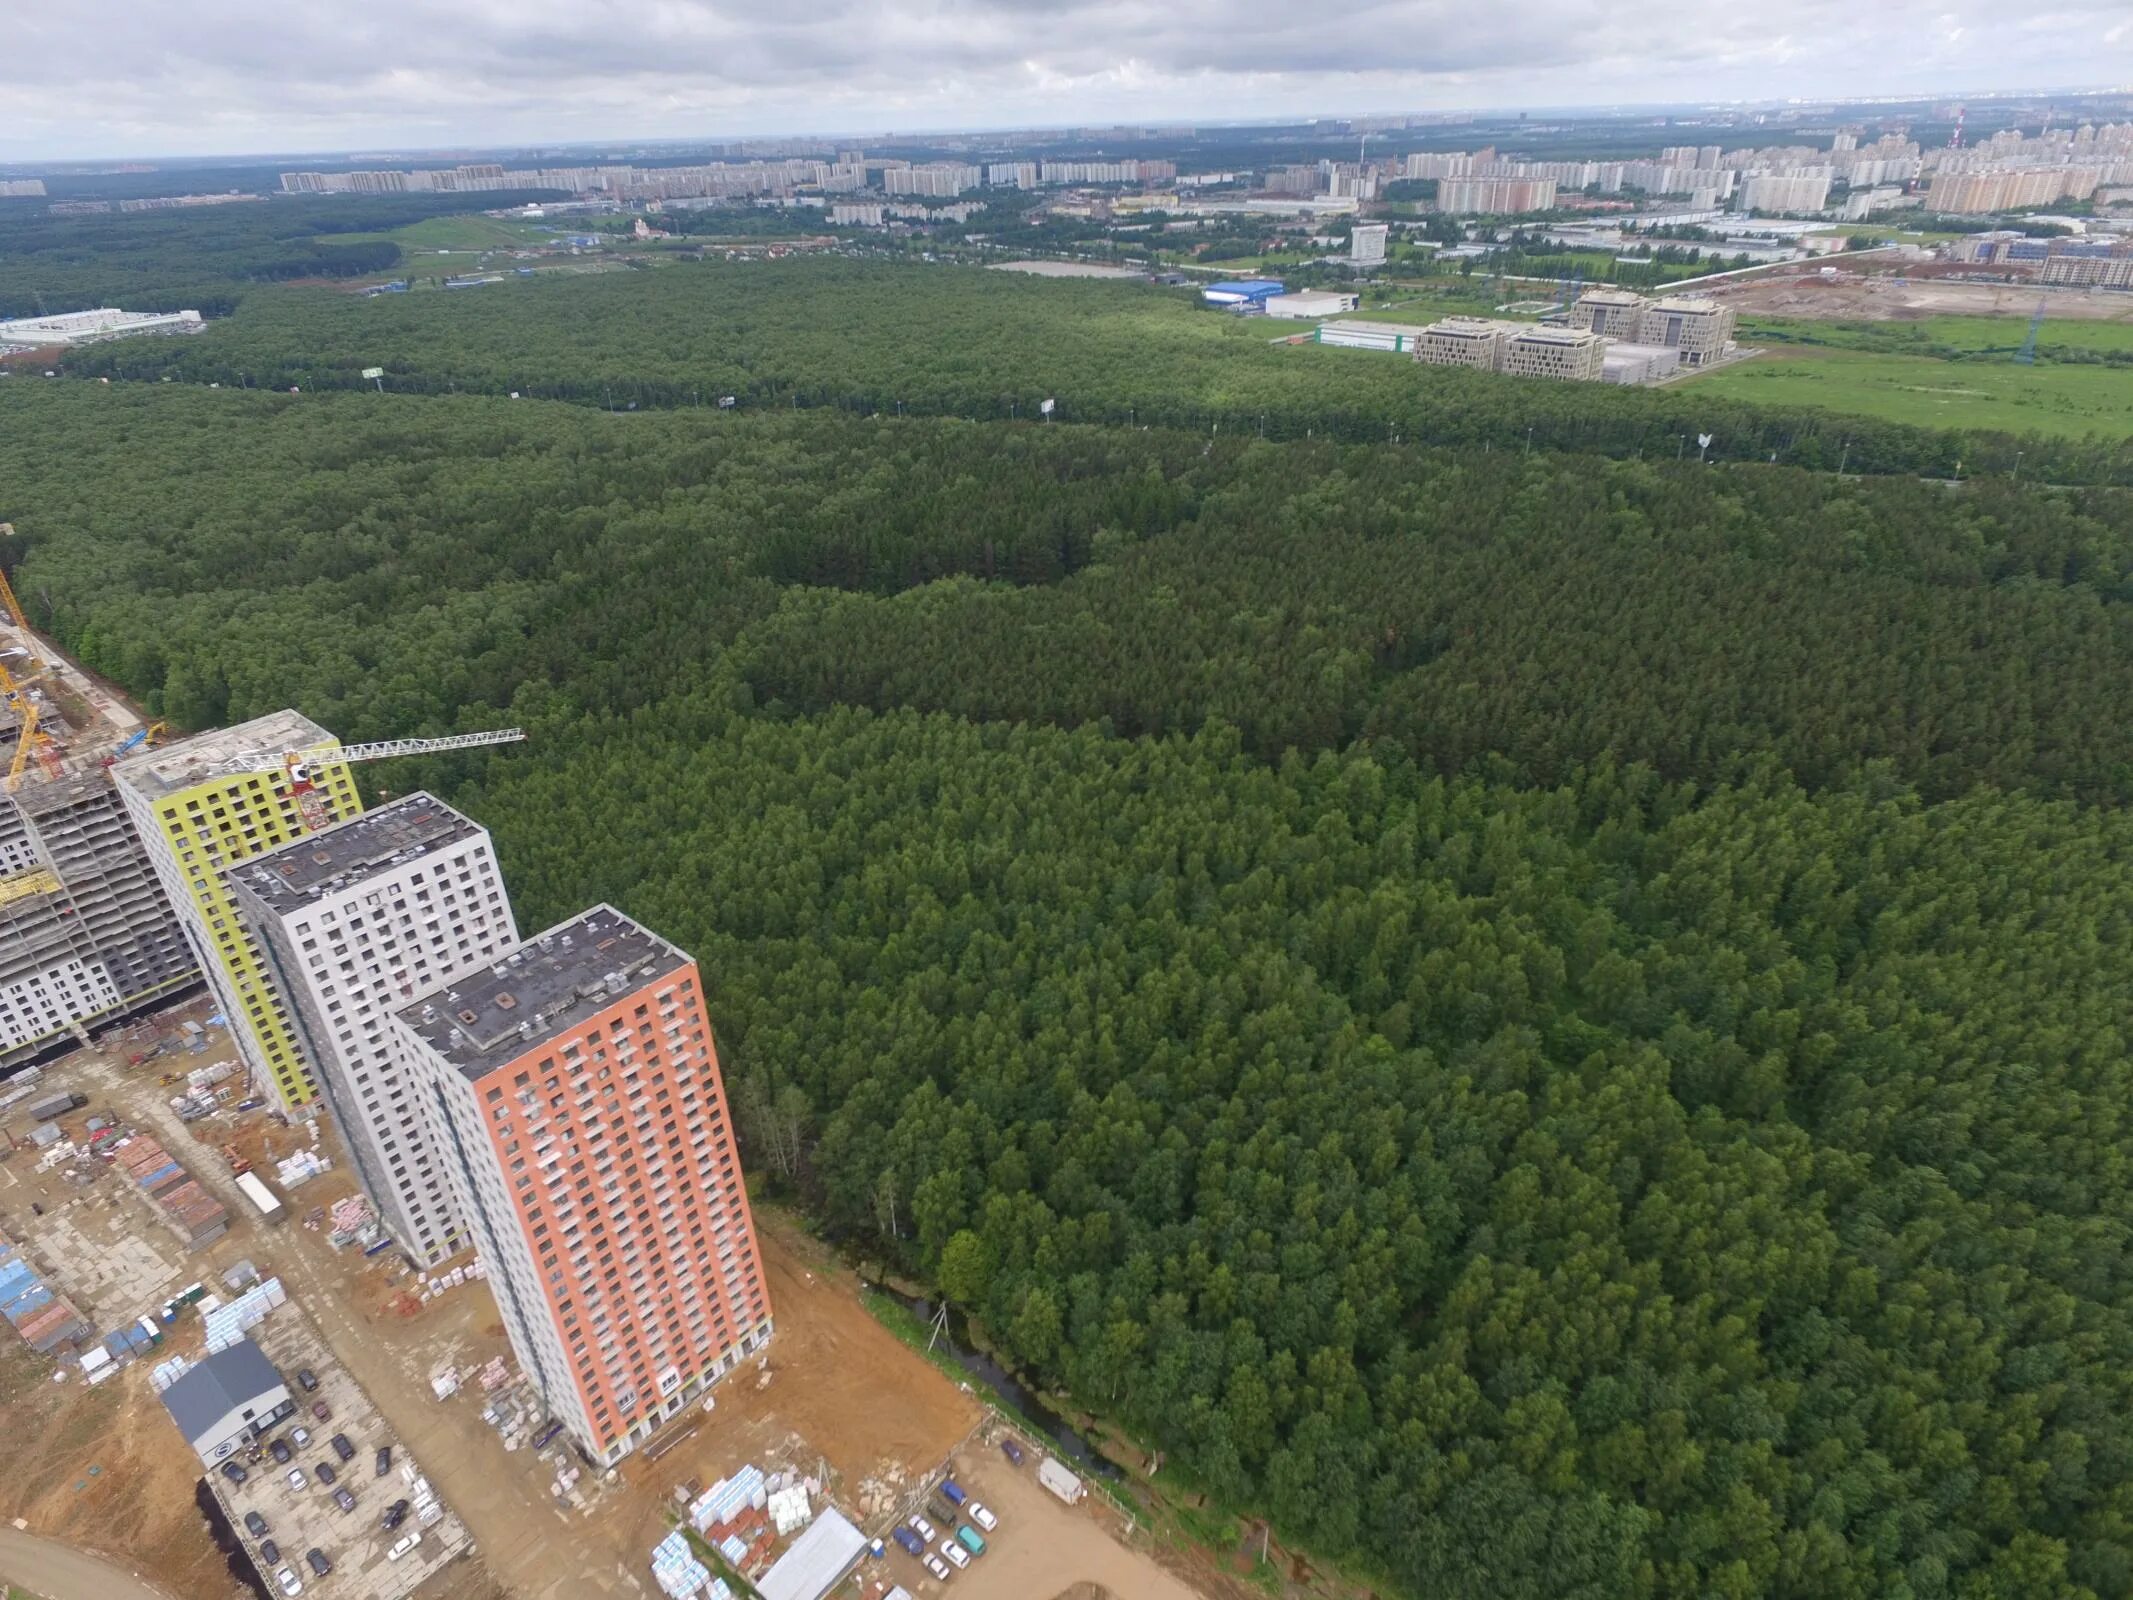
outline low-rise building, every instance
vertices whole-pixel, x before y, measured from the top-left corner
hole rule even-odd
[[[1508,375],[1575,381],[1595,381],[1601,377],[1603,353],[1608,341],[1589,330],[1543,325],[1524,326],[1506,335],[1501,344],[1500,369]]]
[[[1609,341],[1602,357],[1602,381],[1631,387],[1660,381],[1677,374],[1681,362],[1678,349],[1627,342]]]
[[[270,1360],[251,1339],[243,1339],[226,1349],[204,1357],[161,1393],[162,1402],[204,1465],[212,1466],[229,1458],[251,1440],[261,1436],[297,1410],[295,1399]]]
[[[1313,320],[1335,316],[1357,310],[1360,297],[1353,293],[1322,291],[1300,291],[1295,293],[1274,295],[1263,302],[1266,314],[1276,319]]]
[[[1426,326],[1418,332],[1415,348],[1416,359],[1427,364],[1462,366],[1491,371],[1500,369],[1502,340],[1515,324],[1489,319],[1460,316],[1452,316]]]
[[[1678,296],[1650,300],[1622,290],[1598,289],[1584,293],[1568,310],[1570,327],[1640,344],[1679,350],[1681,363],[1699,367],[1723,355],[1732,343],[1737,317],[1732,307],[1706,297]]]

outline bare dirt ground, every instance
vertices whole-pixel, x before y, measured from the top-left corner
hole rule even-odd
[[[1705,292],[1736,307],[1742,314],[1861,321],[1906,321],[1941,315],[1996,316],[2027,319],[2034,313],[2040,293],[2048,292],[2053,319],[2133,320],[2133,296],[2099,290],[1992,284],[1879,274],[1863,276],[1846,273],[1827,280],[1812,272],[1802,275],[1769,275],[1715,285]]]

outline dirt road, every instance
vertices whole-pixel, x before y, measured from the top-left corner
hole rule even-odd
[[[0,1526],[0,1576],[26,1587],[48,1600],[169,1600],[168,1593],[123,1568],[96,1557],[9,1527]]]

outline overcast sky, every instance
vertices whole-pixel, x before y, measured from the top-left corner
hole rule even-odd
[[[1807,0],[1675,9],[1671,24],[1613,0],[1355,0],[1347,5],[1280,0],[823,0],[796,4],[688,0],[9,0],[0,65],[0,160],[503,144],[548,141],[1206,119],[1522,106],[1947,92],[2133,84],[2133,0]]]

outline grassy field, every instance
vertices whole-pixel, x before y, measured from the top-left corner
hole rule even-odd
[[[1968,355],[2012,357],[2027,333],[2027,318],[1945,315],[1910,321],[1839,321],[1749,316],[1741,322],[1741,339],[1748,344],[1802,344],[1894,354],[1961,357]],[[2048,362],[2055,354],[2082,352],[2133,352],[2133,296],[2128,296],[2121,320],[2047,318],[2039,335],[2039,356]]]
[[[2114,366],[1947,360],[1939,357],[1824,345],[1779,347],[1767,355],[1692,380],[1695,389],[1742,402],[1778,406],[1809,406],[1929,427],[2031,431],[2071,436],[2098,434],[2117,437],[2133,436],[2133,374]],[[2006,338],[2005,326],[1986,319],[1949,318],[1948,322],[1981,322]]]

